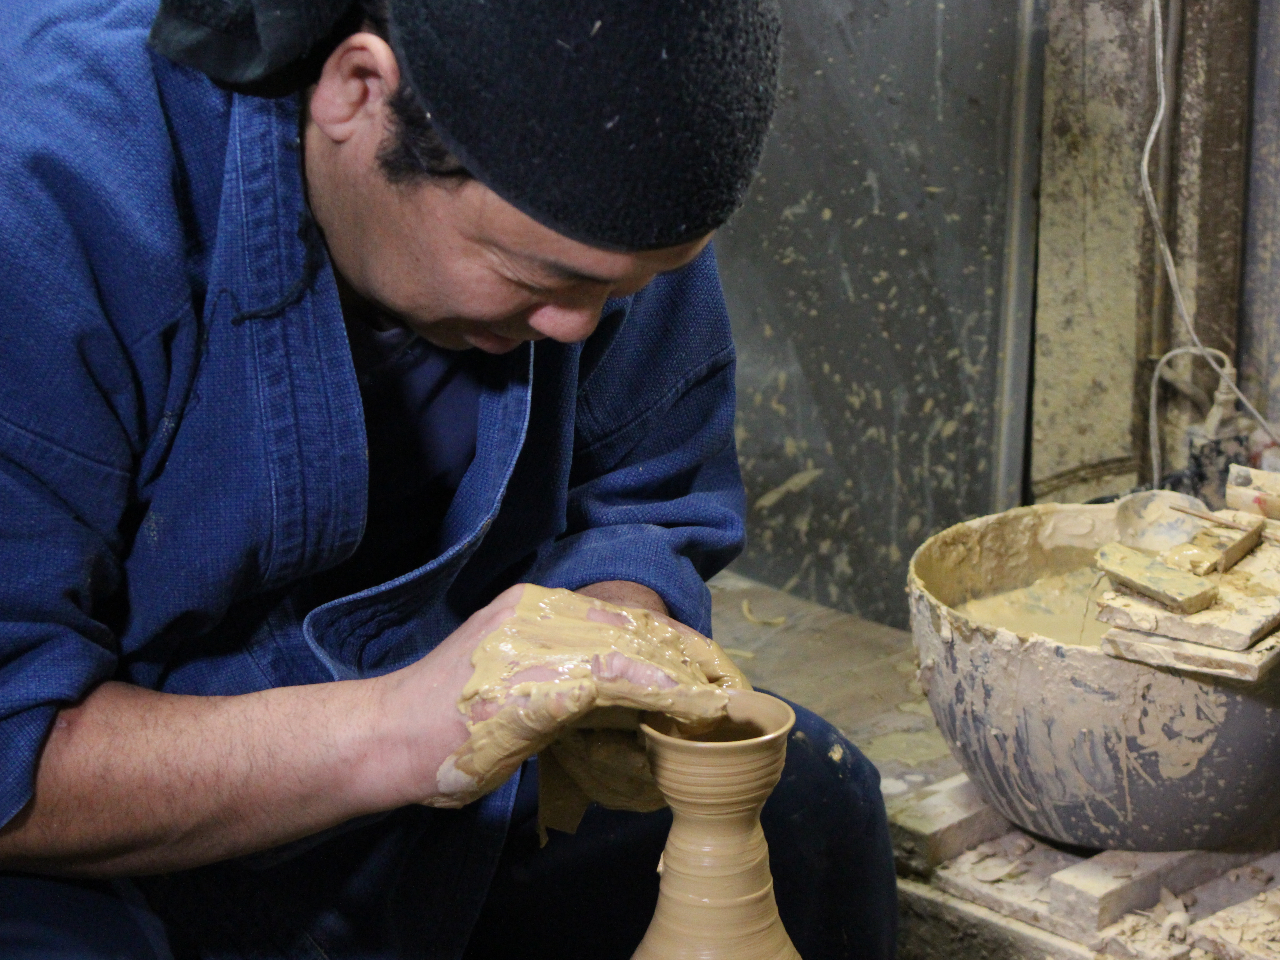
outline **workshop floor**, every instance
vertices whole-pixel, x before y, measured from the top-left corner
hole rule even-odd
[[[833,723],[876,764],[882,774],[885,797],[892,797],[959,773],[959,767],[949,753],[917,683],[915,658],[909,633],[817,605],[727,571],[710,581],[713,599],[713,633],[755,685],[792,699]]]

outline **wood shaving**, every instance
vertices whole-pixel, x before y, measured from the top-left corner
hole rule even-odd
[[[759,617],[752,612],[749,600],[743,599],[741,607],[743,615],[749,622],[758,625],[776,627],[780,627],[786,624],[787,620],[786,616],[770,617],[772,618]]]

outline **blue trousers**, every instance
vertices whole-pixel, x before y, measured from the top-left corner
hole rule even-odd
[[[762,814],[781,917],[803,960],[893,960],[897,912],[893,858],[876,769],[829,724],[799,706],[782,778]],[[497,960],[520,956],[554,955],[560,960],[628,960],[645,932],[658,898],[656,865],[670,825],[669,811],[642,815],[591,808],[575,836],[553,832],[546,848],[539,848],[536,826],[536,764],[530,763],[522,779],[506,844],[466,952],[466,960]],[[430,946],[413,942],[412,928],[386,919],[393,914],[349,894],[321,904],[300,897],[296,914],[273,920],[276,927],[322,923],[327,934],[276,930],[271,943],[234,947],[185,922],[181,904],[154,895],[149,902],[128,882],[76,882],[0,873],[0,959],[9,960],[184,960],[191,958],[339,957],[363,960],[435,956]],[[378,842],[367,842],[359,829],[306,855],[347,871],[390,875],[363,862],[387,855],[389,830],[404,838],[419,836],[407,824],[416,815],[411,808],[367,829],[380,831]],[[393,872],[399,886],[379,898],[411,900],[413,869],[398,865]]]

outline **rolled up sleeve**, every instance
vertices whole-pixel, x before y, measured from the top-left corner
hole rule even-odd
[[[138,356],[167,350],[160,322],[147,323],[152,314],[175,315],[187,284],[181,257],[160,256],[157,226],[172,209],[172,171],[162,150],[168,139],[157,105],[144,97],[150,72],[142,43],[146,27],[113,17],[81,23],[43,5],[17,5],[5,11],[5,37],[0,43],[0,74],[12,96],[14,116],[0,133],[0,825],[8,821],[30,801],[40,751],[59,707],[78,701],[117,669],[119,632],[128,614],[123,595],[124,520],[139,507],[134,481],[149,426],[160,418],[160,408],[139,384]],[[139,160],[148,137],[162,144],[153,168]],[[104,63],[116,63],[119,88],[105,88],[99,74]],[[168,369],[157,362],[159,390],[161,400]]]
[[[0,560],[5,574],[0,579],[0,826],[12,819],[31,799],[38,755],[59,707],[78,701],[113,672],[117,658],[112,630],[90,614],[96,602],[115,590],[120,581],[120,567],[112,551],[67,501],[63,501],[36,469],[60,463],[62,470],[80,475],[81,482],[100,493],[120,486],[121,477],[114,472],[29,436],[10,423],[0,422]]]

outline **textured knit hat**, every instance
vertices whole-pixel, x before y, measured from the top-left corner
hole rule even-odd
[[[406,77],[444,143],[477,179],[539,222],[567,236],[600,247],[631,250],[662,248],[693,240],[720,226],[740,203],[758,160],[775,101],[780,21],[777,0],[390,0],[390,40]],[[316,54],[353,11],[348,0],[164,0],[152,31],[152,43],[161,53],[232,85],[268,84]]]

